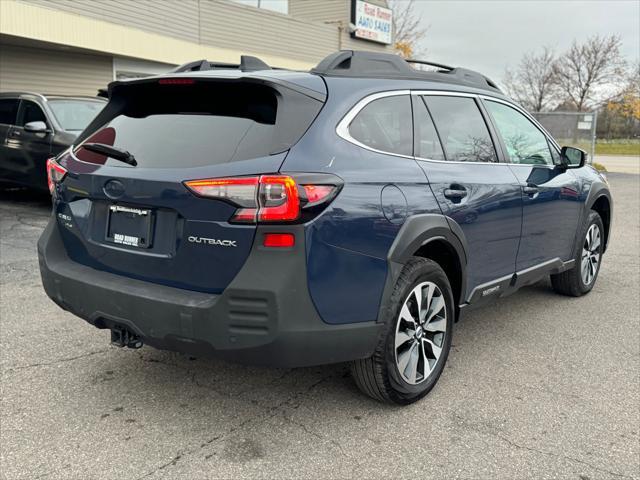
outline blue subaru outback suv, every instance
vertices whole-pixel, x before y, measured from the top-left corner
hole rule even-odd
[[[610,234],[612,201],[606,179],[585,163],[584,151],[558,145],[528,113],[502,94],[492,81],[474,71],[431,64],[435,71],[419,70],[396,55],[341,50],[327,57],[309,72],[274,70],[255,57],[243,57],[238,66],[195,61],[163,76],[110,83],[108,104],[70,149],[48,162],[49,185],[53,196],[53,215],[37,246],[45,291],[58,305],[102,329],[110,329],[113,344],[137,348],[145,343],[153,347],[256,364],[291,367],[350,361],[355,382],[366,394],[383,401],[408,404],[424,396],[438,380],[449,353],[454,323],[465,311],[550,276],[553,289],[564,295],[580,296],[593,289]]]

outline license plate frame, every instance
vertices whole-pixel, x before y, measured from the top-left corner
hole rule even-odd
[[[138,249],[146,249],[151,248],[153,241],[153,228],[155,216],[153,209],[126,206],[122,205],[109,205],[107,215],[107,219],[105,231],[105,240],[119,246],[132,247]]]

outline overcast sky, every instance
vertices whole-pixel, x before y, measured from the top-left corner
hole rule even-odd
[[[428,52],[423,56],[429,60],[455,66],[462,66],[480,71],[500,83],[507,66],[515,67],[524,52],[535,50],[544,45],[555,47],[559,51],[569,47],[573,39],[582,40],[593,34],[607,35],[616,34],[622,37],[624,54],[631,63],[640,57],[640,0],[568,1],[561,0],[531,1],[518,0],[510,1],[458,1],[416,0],[415,8],[422,16],[422,21],[430,27],[422,44]]]

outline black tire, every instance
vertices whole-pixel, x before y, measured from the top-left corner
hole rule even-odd
[[[356,383],[362,392],[379,401],[404,405],[410,404],[424,397],[436,384],[444,368],[450,348],[455,311],[453,295],[449,281],[445,273],[437,263],[431,260],[413,256],[403,269],[395,285],[384,319],[384,326],[374,354],[370,358],[354,361],[351,365],[351,373]],[[421,383],[415,384],[408,383],[400,372],[396,362],[395,337],[401,310],[412,291],[423,282],[431,282],[437,286],[445,303],[444,310],[446,312],[444,337],[439,337],[441,351],[431,372],[427,375],[422,375]],[[427,336],[426,326],[423,334]],[[414,342],[422,344],[418,340]]]
[[[553,288],[557,293],[568,296],[578,297],[586,294],[591,291],[596,282],[602,261],[602,256],[604,244],[604,228],[602,220],[599,214],[592,210],[589,214],[582,227],[579,239],[581,240],[576,250],[575,263],[574,267],[566,271],[559,274],[551,275],[551,283]],[[596,225],[599,230],[601,240],[597,250],[599,258],[595,272],[592,279],[586,284],[582,274],[582,264],[583,250],[588,232],[592,225]]]

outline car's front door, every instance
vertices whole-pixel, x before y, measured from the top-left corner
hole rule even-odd
[[[523,205],[523,215],[522,234],[516,265],[517,271],[526,270],[557,259],[565,261],[572,259],[578,223],[582,206],[580,199],[578,179],[570,170],[554,165],[554,156],[558,156],[558,152],[539,128],[521,112],[506,103],[492,100],[484,100],[484,105],[489,112],[501,138],[510,167],[519,180],[522,191]]]
[[[38,188],[46,188],[46,161],[51,154],[52,131],[39,133],[27,131],[24,127],[29,122],[44,122],[50,130],[51,123],[39,105],[31,100],[21,100],[16,124],[9,132],[7,141],[10,148],[10,159],[16,175],[21,183]]]
[[[491,133],[474,96],[426,95],[413,95],[415,132],[416,137],[415,154],[426,175],[443,213],[461,228],[467,243],[467,298],[474,302],[481,298],[497,295],[508,288],[514,272],[521,227],[522,201],[518,181],[507,164],[500,162]]]
[[[16,123],[19,103],[21,101],[17,98],[0,98],[0,178],[6,180],[15,180],[14,166],[10,157],[12,153],[8,143],[10,131]]]

